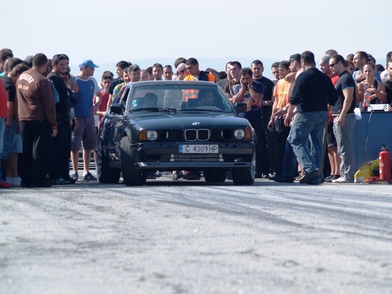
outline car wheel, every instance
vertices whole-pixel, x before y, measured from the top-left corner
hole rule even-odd
[[[137,186],[144,185],[146,181],[146,176],[141,173],[141,171],[136,169],[134,159],[133,161],[132,154],[130,144],[127,137],[123,137],[120,144],[121,156],[121,170],[123,179],[126,186]]]
[[[204,170],[204,177],[206,182],[218,182],[220,183],[225,181],[226,179],[226,170]]]
[[[110,184],[119,182],[120,174],[120,169],[116,169],[110,168],[109,163],[110,161],[107,155],[104,154],[103,149],[103,143],[100,139],[100,141],[98,144],[98,151],[97,170],[98,178],[100,182],[101,183],[105,183]]]
[[[232,172],[233,184],[236,185],[252,185],[254,182],[256,170],[256,165],[255,152],[252,159],[251,166],[247,168],[233,169]]]

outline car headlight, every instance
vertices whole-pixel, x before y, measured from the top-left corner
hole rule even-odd
[[[240,140],[244,138],[246,133],[245,132],[243,129],[237,129],[234,131],[234,135],[236,139]]]
[[[153,130],[145,130],[140,133],[140,141],[154,141],[158,138],[158,134],[157,131]]]

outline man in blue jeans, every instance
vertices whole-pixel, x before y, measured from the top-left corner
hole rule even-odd
[[[287,127],[292,123],[291,129],[287,140],[290,144],[297,158],[302,165],[305,172],[303,176],[300,180],[300,183],[315,184],[319,184],[321,180],[320,168],[323,160],[323,132],[327,122],[328,116],[327,111],[336,103],[337,99],[337,93],[329,77],[316,68],[314,54],[309,51],[304,51],[301,56],[301,65],[304,71],[298,78],[290,98],[290,104],[288,108],[288,112],[284,122]],[[312,150],[310,150],[307,143],[309,139],[312,146]],[[293,121],[294,111],[296,107],[296,114]]]

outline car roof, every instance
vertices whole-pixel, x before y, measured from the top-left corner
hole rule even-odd
[[[174,80],[161,80],[159,81],[144,81],[134,82],[126,85],[126,87],[132,88],[142,86],[146,86],[151,85],[155,86],[160,85],[168,85],[168,84],[172,85],[176,85],[176,84],[180,85],[184,85],[185,82],[189,85],[195,85],[195,86],[199,85],[204,85],[212,87],[218,87],[217,83],[213,83],[208,81],[188,81],[178,80],[180,81]]]

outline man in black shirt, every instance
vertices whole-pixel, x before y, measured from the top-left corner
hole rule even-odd
[[[316,184],[320,183],[321,178],[320,169],[323,159],[323,145],[322,141],[324,129],[326,125],[328,117],[328,104],[331,108],[337,100],[336,91],[329,77],[320,71],[315,66],[314,54],[309,51],[304,51],[301,56],[301,65],[304,70],[298,77],[290,99],[290,103],[284,125],[289,126],[293,118],[294,110],[296,108],[297,113],[294,118],[289,135],[287,139],[291,145],[296,156],[302,165],[305,172],[303,176],[299,183]],[[312,153],[307,145],[308,139],[310,139],[312,146]]]
[[[59,100],[56,104],[56,114],[58,135],[53,140],[53,156],[50,164],[49,175],[52,184],[59,185],[71,184],[76,182],[69,176],[69,166],[71,147],[71,100],[72,91],[68,88],[66,83],[63,79],[69,64],[69,59],[67,55],[63,54],[57,54],[53,56],[52,61],[53,70],[49,73],[47,77],[53,84],[59,96]],[[78,87],[72,79],[69,81],[74,84],[74,91],[78,92]]]
[[[353,168],[354,158],[353,135],[353,131],[356,121],[354,111],[356,103],[356,88],[354,78],[346,71],[345,60],[341,55],[333,55],[329,61],[329,65],[333,73],[339,75],[339,79],[336,85],[338,99],[332,110],[332,116],[334,117],[333,128],[337,143],[338,153],[341,158],[340,171],[341,177],[332,181],[334,183],[352,183],[355,170]]]
[[[274,83],[269,79],[263,76],[264,69],[263,64],[260,60],[254,60],[251,65],[251,67],[253,74],[253,80],[262,83],[264,86],[264,91],[262,103],[263,117],[263,124],[266,140],[266,145],[265,150],[267,151],[260,154],[262,162],[265,167],[262,173],[257,173],[255,177],[260,177],[267,178],[270,171],[270,168],[272,165],[273,152],[271,147],[272,145],[273,136],[272,132],[268,132],[268,126],[270,119],[272,111],[273,99],[272,92],[273,94]]]
[[[113,94],[115,87],[119,84],[124,83],[123,76],[125,68],[126,68],[132,65],[132,63],[131,62],[123,61],[119,61],[116,65],[116,72],[118,76],[118,77],[111,82],[109,89],[109,97],[107,107],[107,109],[109,109],[113,99]]]

